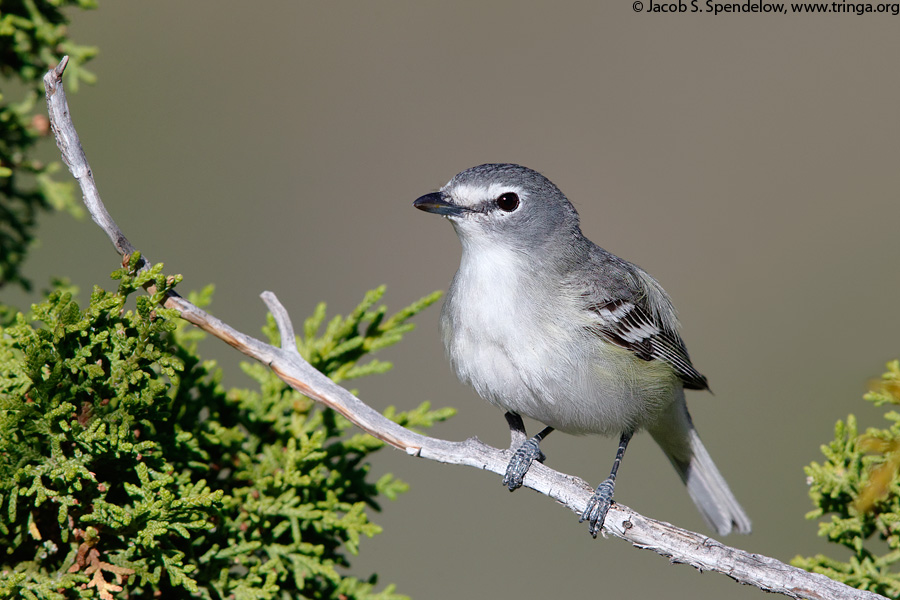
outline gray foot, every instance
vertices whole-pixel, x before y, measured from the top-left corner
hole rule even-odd
[[[546,457],[540,449],[539,444],[540,440],[535,438],[530,438],[517,448],[512,457],[507,467],[506,473],[502,482],[511,492],[522,486],[525,475],[534,461],[543,462]]]
[[[579,522],[589,521],[589,531],[592,537],[596,538],[604,523],[607,514],[612,502],[615,483],[613,479],[608,478],[601,483],[596,489],[582,515]]]

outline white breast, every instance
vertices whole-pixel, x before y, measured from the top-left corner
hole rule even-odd
[[[671,390],[651,395],[639,386],[633,375],[636,358],[630,352],[602,344],[588,329],[592,316],[579,307],[577,298],[557,282],[560,276],[535,270],[525,255],[495,245],[490,247],[464,248],[463,259],[449,291],[442,314],[442,332],[446,350],[453,368],[460,380],[471,385],[481,397],[505,410],[530,417],[558,429],[572,433],[595,433],[616,434],[630,427],[640,427],[653,412],[671,396]]]

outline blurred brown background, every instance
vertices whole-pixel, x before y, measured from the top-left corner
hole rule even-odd
[[[881,425],[880,413],[860,401],[868,380],[899,354],[898,293],[900,154],[900,18],[889,15],[636,15],[629,0],[603,3],[438,2],[207,2],[102,2],[99,11],[73,14],[72,37],[102,50],[90,67],[100,79],[69,100],[104,200],[124,231],[148,257],[185,276],[184,291],[215,282],[214,314],[253,334],[265,320],[259,292],[272,289],[300,322],[320,300],[345,313],[374,285],[388,283],[387,303],[395,309],[450,282],[461,251],[449,224],[412,209],[411,202],[465,168],[484,162],[517,162],[539,170],[558,184],[580,210],[588,237],[655,274],[674,298],[694,362],[709,378],[716,395],[692,393],[688,402],[707,446],[754,522],[754,534],[724,541],[785,560],[818,552],[844,555],[816,537],[802,469],[831,437],[835,420],[854,412],[864,425]],[[376,472],[389,470],[412,484],[412,490],[374,517],[386,532],[364,543],[351,571],[362,576],[374,571],[416,599],[600,597],[633,598],[760,598],[759,593],[716,574],[701,574],[614,539],[593,541],[575,516],[528,489],[509,495],[494,475],[421,461],[386,448],[377,459]],[[435,307],[418,317],[419,329],[382,356],[397,365],[389,375],[350,383],[372,405],[410,408],[425,400],[458,407],[459,415],[433,433],[454,440],[476,435],[498,446],[508,442],[504,418],[454,379],[442,354]],[[73,275],[84,296],[118,264],[109,242],[90,221],[45,217],[38,248],[26,268],[39,285],[55,274]],[[617,499],[647,515],[708,533],[676,476],[648,436],[637,437],[620,472]],[[543,444],[551,466],[599,483],[611,464],[616,440],[556,435]],[[230,384],[244,384],[234,351],[210,341],[204,354],[222,360]]]

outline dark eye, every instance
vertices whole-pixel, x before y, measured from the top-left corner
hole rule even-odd
[[[519,198],[517,194],[513,192],[507,192],[498,197],[495,202],[500,209],[506,212],[513,212],[519,207]]]

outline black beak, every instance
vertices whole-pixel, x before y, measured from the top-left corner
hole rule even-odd
[[[427,194],[414,201],[413,206],[426,212],[447,216],[458,216],[465,212],[465,209],[446,200],[441,192],[434,192],[436,193]]]

